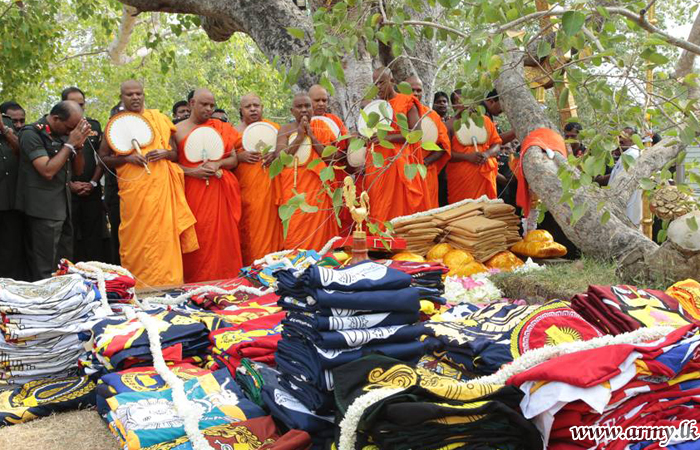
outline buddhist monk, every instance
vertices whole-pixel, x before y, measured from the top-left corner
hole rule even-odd
[[[439,207],[438,193],[439,189],[438,176],[440,172],[446,165],[450,159],[451,153],[451,147],[449,133],[446,126],[438,113],[422,103],[423,89],[423,84],[419,77],[413,75],[405,81],[411,85],[414,97],[419,101],[418,105],[419,113],[421,120],[428,118],[437,126],[438,132],[437,146],[442,150],[438,151],[428,151],[423,149],[420,154],[423,163],[427,169],[426,183],[427,185],[427,191],[425,195],[426,209],[431,209]]]
[[[309,90],[309,96],[312,102],[314,116],[322,116],[330,118],[338,127],[340,131],[338,138],[351,135],[343,121],[336,115],[329,112],[329,95],[326,89],[320,85],[314,85]],[[345,153],[350,139],[344,139],[333,144],[340,150],[333,157],[335,180],[333,185],[333,189],[342,189],[343,184],[345,177],[349,174],[346,170],[348,167]],[[343,235],[349,235],[354,222],[347,208],[340,208],[339,216],[341,223],[339,232]]]
[[[299,93],[294,97],[290,111],[295,121],[281,127],[278,134],[276,152],[276,158],[284,151],[298,160],[300,147],[310,144],[310,157],[306,163],[293,164],[283,170],[280,176],[281,194],[280,202],[281,207],[297,194],[305,194],[305,203],[316,209],[315,212],[304,212],[297,209],[290,218],[283,246],[284,249],[294,249],[298,248],[320,250],[330,239],[339,233],[331,198],[320,177],[322,172],[331,161],[331,157],[321,159],[323,149],[333,141],[333,131],[322,121],[311,121],[313,110],[311,99],[307,93]]]
[[[387,101],[393,109],[392,131],[386,137],[386,141],[392,144],[392,148],[385,148],[379,145],[379,141],[375,135],[371,141],[375,148],[369,147],[366,156],[364,186],[370,197],[370,217],[373,222],[381,224],[395,217],[413,214],[425,209],[424,197],[427,187],[424,179],[417,173],[411,180],[406,174],[406,165],[420,163],[420,145],[408,144],[400,131],[397,118],[400,113],[406,116],[409,130],[417,129],[420,118],[418,107],[419,102],[411,95],[400,94],[395,91],[393,75],[388,68],[382,67],[374,70],[373,79],[378,89],[378,98]],[[373,152],[381,154],[385,163],[380,167],[375,167]]]
[[[491,199],[497,198],[497,186],[498,164],[496,156],[500,150],[501,139],[494,124],[488,116],[483,116],[483,124],[488,136],[486,142],[482,144],[473,144],[463,145],[457,138],[455,124],[457,118],[462,117],[466,118],[467,113],[459,95],[456,91],[453,95],[457,97],[453,104],[455,111],[455,116],[448,121],[447,126],[451,139],[451,159],[447,166],[448,196],[449,203],[454,203],[466,199],[476,199],[484,195]]]
[[[274,148],[268,153],[268,157],[264,162],[261,153],[247,151],[242,146],[242,136],[247,126],[260,121],[264,121],[279,129],[279,125],[263,118],[264,107],[258,94],[250,93],[241,97],[239,110],[241,121],[235,128],[240,136],[235,143],[238,160],[238,165],[235,170],[235,174],[239,182],[241,191],[241,204],[242,212],[239,224],[243,265],[248,266],[256,260],[270,253],[280,250],[282,245],[282,228],[278,213],[277,201],[279,194],[275,189],[275,185],[269,176],[268,166],[274,154]]]
[[[242,266],[239,230],[238,226],[241,215],[241,195],[238,181],[231,171],[237,166],[237,158],[233,144],[240,139],[239,133],[229,124],[211,117],[216,107],[214,95],[208,89],[197,89],[189,103],[191,116],[177,124],[176,141],[178,145],[179,162],[185,173],[185,192],[188,203],[197,221],[195,228],[200,246],[199,250],[183,256],[185,283],[235,278]],[[184,152],[189,139],[194,131],[204,127],[209,127],[215,130],[222,139],[224,153],[221,159],[214,161],[190,161]]]
[[[184,282],[182,255],[199,249],[194,226],[196,220],[187,203],[185,195],[185,183],[183,170],[176,164],[177,152],[173,136],[176,129],[169,118],[156,110],[144,109],[144,89],[140,82],[129,80],[121,84],[121,101],[126,111],[138,114],[148,122],[153,130],[154,138],[151,144],[127,155],[116,155],[110,146],[109,139],[104,139],[100,148],[100,155],[106,166],[117,171],[119,189],[121,221],[119,232],[121,264],[133,273],[139,287],[177,285]],[[119,114],[110,119],[115,120]]]

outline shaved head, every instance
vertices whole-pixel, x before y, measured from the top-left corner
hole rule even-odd
[[[241,97],[239,110],[242,121],[247,125],[262,120],[263,116],[263,105],[260,97],[254,93],[248,93]]]
[[[414,74],[405,80],[410,85],[414,96],[421,101],[423,93],[423,84],[419,77]]]
[[[309,90],[308,94],[312,102],[314,114],[320,116],[325,115],[328,111],[329,96],[327,90],[323,86],[319,85],[313,85]]]
[[[297,122],[300,122],[303,117],[305,117],[310,120],[313,114],[313,109],[311,99],[307,92],[300,92],[295,94],[293,98],[291,112]]]
[[[127,80],[121,84],[120,90],[121,94],[121,102],[127,111],[141,113],[144,108],[144,91],[142,83],[135,80]]]
[[[373,81],[375,85],[378,89],[378,95],[381,99],[388,100],[392,98],[396,95],[394,88],[394,82],[393,75],[390,69],[386,67],[380,67],[375,69],[373,73]]]
[[[189,103],[191,111],[190,120],[197,124],[204,123],[210,119],[216,107],[215,98],[212,92],[205,88],[200,88],[195,90]]]

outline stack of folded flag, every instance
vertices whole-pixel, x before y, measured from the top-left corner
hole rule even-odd
[[[303,430],[310,434],[317,448],[329,448],[326,444],[334,439],[335,433],[334,416],[322,416],[313,413],[282,387],[279,382],[280,373],[267,365],[245,359],[237,370],[236,375],[236,380],[250,400],[261,406],[279,423],[284,425],[284,430]]]
[[[87,280],[97,285],[98,281],[98,272],[102,272],[105,280],[105,287],[108,299],[112,303],[127,302],[133,298],[136,281],[126,270],[120,270],[114,266],[110,267],[101,265],[93,267],[88,263],[84,263],[86,266],[82,268],[77,267],[67,259],[61,259],[56,275],[75,274],[79,274]]]
[[[436,338],[442,343],[442,347],[434,352],[433,358],[461,372],[464,379],[472,378],[476,375],[488,375],[496,372],[505,364],[509,363],[527,351],[564,342],[588,340],[602,335],[597,329],[586,321],[570,307],[568,302],[555,300],[542,305],[523,305],[504,303],[495,303],[466,316],[461,320],[442,322],[429,322],[425,324],[429,336]]]
[[[485,217],[492,220],[496,220],[504,223],[506,226],[504,237],[506,241],[506,245],[509,247],[521,241],[520,228],[521,220],[515,213],[515,207],[511,205],[503,203],[491,203],[489,204],[485,204],[482,209]]]
[[[157,385],[150,389],[124,387],[123,391],[106,399],[108,411],[105,417],[111,431],[119,440],[124,449],[134,450],[162,444],[164,448],[176,448],[178,443],[190,449],[184,426],[186,420],[180,415],[174,402],[172,389]],[[239,422],[266,415],[261,408],[245,398],[227,369],[223,369],[216,372],[190,379],[184,382],[184,387],[188,400],[201,408],[203,414],[199,422],[199,428],[207,435],[206,429],[231,424],[238,426]],[[235,430],[229,430],[223,436],[235,434]],[[176,440],[176,445],[169,445]]]
[[[643,289],[627,285],[603,286],[591,285],[586,293],[575,295],[571,302],[572,308],[588,321],[605,334],[615,335],[645,327],[657,326],[684,326],[691,322],[700,323],[684,309],[679,307],[678,300],[663,292],[649,289]]]
[[[141,366],[152,366],[153,362],[148,333],[142,323],[137,319],[108,318],[96,323],[92,328],[88,344],[92,352],[93,359],[85,370],[89,373],[120,370]],[[202,363],[205,359],[203,355],[209,346],[209,330],[203,322],[184,312],[173,310],[160,312],[150,315],[158,324],[159,335],[164,358],[167,362],[175,364],[188,363]]]
[[[442,230],[439,226],[439,221],[428,215],[420,215],[416,217],[407,218],[394,226],[394,234],[406,241],[406,249],[417,254],[425,254],[434,244],[435,239],[442,234]]]
[[[523,417],[519,410],[519,404],[524,395],[513,386],[462,382],[384,356],[372,355],[334,370],[338,415],[344,418],[341,422],[340,448],[416,449],[434,450],[443,449],[522,449],[539,450],[543,448],[542,438],[536,427]]]
[[[0,340],[0,384],[23,384],[29,381],[45,378],[70,376],[78,371],[78,359],[85,351],[79,337],[79,333],[89,330],[105,313],[101,308],[100,296],[96,288],[78,275],[66,275],[43,280],[33,283],[24,282],[7,279],[0,279],[0,313],[2,317]]]
[[[233,372],[239,366],[241,359],[246,358],[255,361],[274,365],[275,359],[275,353],[278,348],[278,342],[281,337],[282,327],[281,322],[285,315],[282,311],[278,313],[252,319],[229,327],[221,328],[210,333],[209,338],[213,346],[211,352],[216,363],[212,368],[227,367]]]
[[[435,345],[429,340],[421,342],[416,339],[426,331],[421,325],[414,325],[419,316],[420,303],[418,289],[410,286],[413,280],[409,274],[372,262],[366,262],[344,269],[336,270],[315,266],[310,267],[302,273],[286,270],[276,272],[280,305],[288,314],[283,323],[282,338],[279,342],[276,363],[281,373],[280,384],[310,410],[322,413],[331,410],[333,403],[332,394],[333,384],[332,369],[371,353],[383,353],[406,361],[419,359],[428,345]]]
[[[512,376],[507,383],[519,387],[525,394],[521,407],[525,416],[536,423],[548,448],[590,448],[614,450],[633,449],[658,449],[665,433],[655,439],[641,429],[615,437],[610,433],[595,433],[597,440],[591,435],[574,441],[571,427],[579,426],[612,428],[618,426],[624,431],[633,428],[685,428],[682,424],[686,420],[685,432],[679,433],[668,442],[668,448],[679,449],[697,448],[697,438],[687,431],[697,431],[695,422],[700,420],[700,378],[697,353],[700,346],[700,337],[696,325],[687,325],[656,341],[639,344],[604,345],[552,358]]]
[[[427,262],[397,261],[391,260],[386,262],[389,267],[411,275],[412,279],[412,286],[416,287],[427,288],[421,291],[421,299],[427,299],[434,300],[440,303],[444,303],[444,299],[440,298],[444,293],[444,288],[443,275],[449,272],[449,268],[438,262]],[[430,293],[437,294],[437,296],[430,297]]]

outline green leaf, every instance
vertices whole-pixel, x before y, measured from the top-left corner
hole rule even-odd
[[[641,178],[639,182],[642,189],[646,191],[649,191],[654,189],[655,185],[654,181],[649,178]]]
[[[304,202],[298,207],[305,213],[314,213],[318,211],[318,207],[316,206],[309,205],[308,203]]]
[[[562,90],[559,97],[558,102],[558,106],[560,110],[561,110],[565,109],[568,102],[569,96],[569,88],[567,87]]]
[[[421,144],[422,149],[423,149],[427,151],[443,151],[443,149],[441,148],[434,142],[423,141]]]
[[[366,47],[371,56],[375,56],[377,55],[379,51],[378,44],[375,40],[371,40],[367,42]]]
[[[376,85],[372,85],[369,89],[364,98],[364,100],[372,100],[377,96],[378,92],[378,88]]]
[[[384,158],[382,154],[378,152],[373,152],[372,154],[373,164],[376,168],[380,168],[383,167],[384,163]]]
[[[545,40],[541,40],[538,45],[537,48],[537,56],[541,59],[549,55],[551,51],[551,46],[549,42]]]
[[[305,35],[304,31],[298,28],[289,27],[288,26],[287,31],[292,37],[299,39],[304,39]]]
[[[647,48],[639,55],[644,59],[656,65],[662,65],[668,63],[669,59],[665,56],[649,48]]]
[[[603,213],[601,220],[601,224],[605,224],[609,221],[611,216],[609,211],[607,210],[606,209]]]
[[[333,167],[329,166],[323,169],[322,169],[319,176],[320,176],[321,181],[328,181],[335,178],[334,170]]]
[[[643,149],[644,147],[644,143],[643,143],[641,138],[638,134],[634,134],[631,138],[635,144],[639,149]]]
[[[409,144],[413,144],[421,140],[422,136],[422,130],[416,130],[409,132],[408,135],[407,134],[406,139]]]
[[[314,168],[323,161],[319,158],[316,158],[311,161],[311,162],[307,164],[306,169],[309,170],[313,169]]]
[[[277,158],[270,164],[269,177],[272,179],[276,176],[280,174],[283,169],[284,166],[279,158]]]
[[[412,180],[416,175],[418,171],[417,166],[416,164],[408,164],[404,166],[404,172],[408,180]]]
[[[427,167],[423,164],[417,164],[417,169],[422,178],[425,179],[427,175]]]
[[[398,87],[399,92],[406,95],[412,95],[413,93],[412,89],[410,84],[404,81],[404,82],[399,83],[397,87]]]
[[[282,151],[284,152],[280,152],[279,158],[284,166],[288,166],[293,162],[294,158],[290,155],[285,152],[287,151]]]
[[[578,11],[568,11],[563,14],[562,20],[562,28],[565,34],[570,37],[578,33],[582,28],[585,21],[585,15]]]
[[[574,226],[580,219],[584,214],[588,208],[587,204],[583,203],[574,206],[572,210],[571,225]]]
[[[691,217],[686,219],[686,223],[688,227],[689,227],[691,231],[697,231],[698,229],[698,224],[695,216],[691,216]]]
[[[338,151],[338,148],[335,146],[326,146],[323,151],[322,154],[322,158],[326,158],[334,154]]]
[[[365,141],[361,139],[355,138],[350,143],[348,150],[350,152],[354,152],[365,146]]]

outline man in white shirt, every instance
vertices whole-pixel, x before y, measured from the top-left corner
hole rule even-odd
[[[609,181],[610,185],[619,174],[626,170],[623,165],[623,156],[627,155],[635,160],[640,157],[641,151],[633,142],[631,138],[634,134],[638,134],[633,127],[625,127],[619,139],[621,155],[618,159],[610,175]],[[626,211],[628,217],[636,227],[639,227],[642,219],[642,190],[637,188],[628,200]]]

